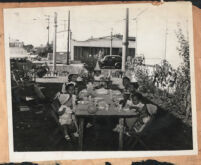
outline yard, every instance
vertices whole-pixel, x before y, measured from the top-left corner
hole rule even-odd
[[[71,142],[66,142],[61,132],[58,132],[58,134],[54,134],[55,130],[57,129],[57,125],[53,118],[49,115],[48,110],[48,105],[44,111],[44,109],[40,110],[38,107],[32,106],[32,109],[29,111],[20,112],[17,108],[13,108],[13,120],[14,142],[14,150],[17,151],[78,151],[78,139],[74,138]],[[192,127],[185,124],[178,118],[166,111],[159,109],[158,113],[152,124],[145,134],[142,138],[145,143],[149,148],[149,150],[187,150],[192,149]],[[84,150],[91,151],[114,151],[118,150],[118,133],[111,131],[117,123],[117,119],[113,118],[98,118],[96,123],[93,127],[84,129]],[[44,95],[52,98],[61,88],[62,84],[60,83],[53,83],[41,82],[39,86],[44,87],[42,90]],[[132,146],[136,139],[131,139],[131,143],[127,144],[131,137],[127,137],[125,134],[124,139],[124,150],[146,150],[139,144],[134,147]]]

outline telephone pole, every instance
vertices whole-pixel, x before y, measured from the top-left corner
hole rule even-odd
[[[113,35],[113,29],[111,29],[111,37],[110,50],[110,55],[112,55],[112,47]]]
[[[48,23],[47,29],[48,31],[48,39],[47,44],[49,47],[49,34],[50,22],[50,17],[51,16],[47,15],[47,19],[46,19]]]
[[[166,21],[165,34],[165,48],[164,52],[165,50],[164,54],[164,58],[166,61],[167,48],[167,38],[168,32],[167,23],[167,19]]]
[[[53,50],[53,71],[55,74],[56,68],[56,48],[57,34],[57,14],[55,11],[54,16],[54,35]]]
[[[138,42],[137,44],[138,40],[138,35],[137,37],[138,33],[137,35],[138,29],[138,21],[136,17],[135,21],[136,19],[136,44],[135,57],[138,55],[138,46],[137,48],[138,44],[137,46]]]
[[[70,32],[70,10],[68,13],[68,28],[67,41],[67,65],[69,65],[69,58],[70,54],[69,49],[70,35],[71,35]]]
[[[128,46],[129,42],[128,44],[128,37],[129,23],[129,10],[127,7],[126,11],[125,26],[123,38],[123,41],[122,45],[123,43],[122,50],[122,71],[125,72],[126,58],[127,58]]]

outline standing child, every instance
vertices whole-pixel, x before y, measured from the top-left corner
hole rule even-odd
[[[74,116],[75,108],[76,96],[74,94],[74,84],[72,83],[70,83],[66,85],[66,92],[62,93],[63,94],[58,95],[58,98],[61,104],[61,107],[60,107],[58,112],[59,116],[59,121],[62,127],[63,127],[65,138],[68,142],[70,139],[69,133],[68,131],[70,126],[72,126],[74,124],[76,128],[76,132],[74,132],[74,136],[77,137],[79,136],[78,131],[78,127],[75,115]]]

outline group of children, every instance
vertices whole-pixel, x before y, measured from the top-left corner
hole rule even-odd
[[[126,123],[128,130],[125,134],[129,135],[129,132],[133,131],[137,132],[141,132],[149,121],[150,121],[151,117],[152,114],[156,113],[157,109],[157,107],[153,105],[144,103],[142,95],[138,92],[138,89],[139,85],[135,77],[132,75],[129,79],[128,76],[124,76],[122,80],[123,87],[124,87],[123,91],[124,99],[119,103],[123,105],[122,107],[129,107],[130,111],[135,111],[139,112],[139,116],[137,117],[126,118]],[[87,87],[91,85],[90,81],[85,87],[81,87],[79,86],[83,84],[81,77],[80,77],[76,74],[72,74],[68,76],[68,82],[63,84],[61,92],[59,92],[56,96],[58,99],[61,105],[58,111],[60,125],[63,127],[65,138],[68,142],[69,141],[71,137],[69,135],[69,126],[75,126],[75,132],[72,134],[76,137],[79,137],[78,130],[79,130],[76,117],[74,113],[76,109],[76,105],[77,95],[78,97],[82,90],[82,89],[89,90],[91,89]],[[101,81],[102,77],[100,69],[95,68],[94,81],[95,82],[99,82]],[[118,125],[112,130],[115,131],[119,131],[119,129],[120,125]],[[95,83],[93,85],[97,86],[97,84]]]
[[[132,76],[126,76],[126,74],[123,78],[123,84],[124,88],[123,92],[124,98],[121,102],[121,105],[122,103],[123,107],[127,107],[131,110],[129,111],[135,111],[139,113],[139,116],[137,117],[126,118],[125,120],[126,126],[124,129],[126,131],[124,131],[126,135],[130,136],[130,133],[134,131],[134,132],[138,133],[142,131],[150,120],[151,120],[151,116],[157,112],[157,108],[155,105],[151,104],[146,104],[144,100],[142,95],[138,92],[139,85],[136,78],[134,74],[130,75]],[[120,131],[120,126],[121,125],[117,124],[113,131],[118,132]]]
[[[78,76],[78,74],[70,74],[68,77],[68,81],[65,83],[63,83],[61,91],[56,94],[55,99],[58,99],[61,105],[58,111],[59,119],[59,121],[61,125],[63,128],[64,135],[66,140],[68,141],[71,139],[69,133],[69,128],[73,127],[71,126],[75,127],[75,132],[72,134],[76,137],[78,137],[79,136],[78,131],[79,130],[76,117],[75,114],[76,106],[76,102],[79,96],[80,97],[81,97],[82,91],[87,89],[89,93],[90,92],[91,82],[88,82],[88,84],[84,84],[81,77]],[[96,66],[94,70],[94,76],[93,78],[94,86],[97,87],[101,85],[100,83],[103,77],[99,66]]]

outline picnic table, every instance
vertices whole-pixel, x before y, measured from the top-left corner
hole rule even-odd
[[[118,109],[112,99],[111,95],[107,94],[108,95],[97,95],[98,97],[102,97],[109,105],[109,109],[107,110],[97,110],[97,112],[93,113],[89,113],[88,110],[88,104],[78,104],[77,109],[75,113],[76,115],[79,119],[79,146],[80,150],[83,150],[83,146],[84,130],[84,122],[86,118],[90,118],[105,117],[115,117],[119,119],[120,130],[119,133],[119,150],[122,150],[123,148],[123,139],[124,123],[124,119],[128,117],[137,117],[138,115],[138,113],[133,111],[125,111],[122,109]]]

